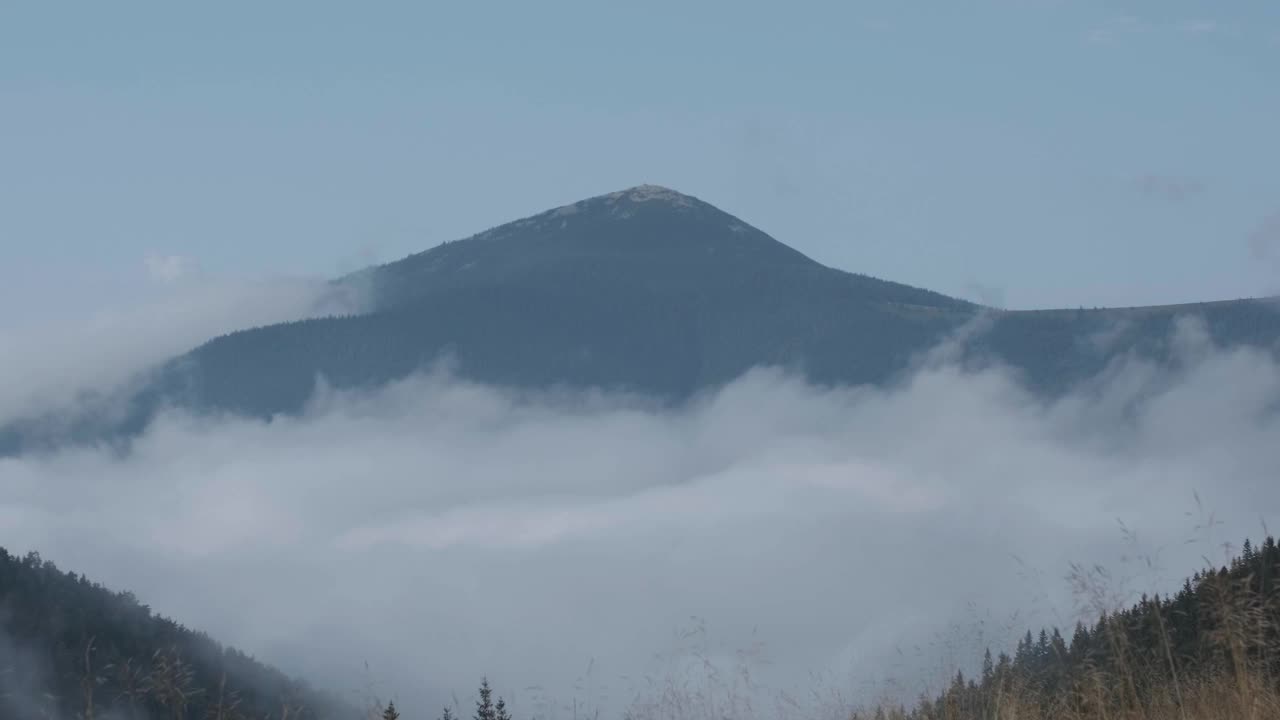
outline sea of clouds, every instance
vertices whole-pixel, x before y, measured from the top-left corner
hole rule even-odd
[[[1029,627],[1064,626],[1144,591],[1164,591],[1280,518],[1280,365],[1263,351],[1217,348],[1190,318],[1178,326],[1176,371],[1123,357],[1099,377],[1054,401],[1035,396],[1003,367],[960,368],[944,346],[886,388],[821,388],[775,369],[761,368],[677,408],[607,391],[524,393],[477,385],[433,368],[372,393],[319,388],[306,414],[267,421],[165,414],[124,454],[84,447],[0,460],[0,544],[17,554],[30,550],[114,588],[131,590],[158,611],[340,692],[374,692],[422,714],[456,698],[466,711],[472,687],[486,674],[522,715],[567,716],[666,703],[756,703],[731,714],[816,716],[846,702],[880,696],[911,697],[977,661],[984,646],[1009,650]],[[176,288],[166,303],[89,314],[87,322],[0,336],[0,420],[75,402],[78,393],[109,390],[152,364],[223,331],[317,313],[326,285],[298,282]],[[1103,594],[1081,593],[1065,580],[1075,562],[1098,579]]]

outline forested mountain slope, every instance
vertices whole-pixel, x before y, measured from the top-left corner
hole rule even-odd
[[[1078,623],[1068,636],[1056,628],[1026,633],[1012,655],[987,653],[979,673],[969,679],[959,673],[948,689],[935,698],[924,698],[913,710],[881,708],[878,713],[855,715],[855,720],[985,720],[992,718],[1091,720],[1098,718],[1184,718],[1191,720],[1280,717],[1280,549],[1270,535],[1257,547],[1246,540],[1239,555],[1225,565],[1195,573],[1177,592],[1165,597],[1144,595],[1132,605],[1105,613],[1087,623]],[[1073,580],[1088,580],[1080,568]]]
[[[0,718],[43,718],[101,717],[115,710],[115,718],[168,717],[328,718],[357,716],[346,702],[314,690],[267,665],[153,612],[128,592],[113,592],[75,574],[62,571],[35,553],[19,558],[0,548]]]

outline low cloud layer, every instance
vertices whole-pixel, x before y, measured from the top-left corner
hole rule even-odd
[[[76,320],[0,328],[0,425],[32,415],[67,410],[90,395],[107,393],[154,366],[215,336],[245,328],[320,315],[349,313],[359,309],[363,300],[350,287],[339,289],[320,279],[278,278],[261,281],[232,281],[204,278],[185,281],[186,260],[173,257],[147,260],[166,286],[149,301],[126,305],[104,303]]]
[[[79,448],[48,457],[0,460],[0,542],[19,553],[33,548],[62,565],[138,595],[156,609],[292,670],[344,689],[360,686],[366,660],[380,691],[420,708],[468,691],[486,672],[518,707],[623,706],[671,670],[663,652],[686,658],[691,644],[727,668],[739,662],[738,650],[758,650],[753,681],[800,699],[816,685],[849,698],[881,691],[893,679],[909,694],[984,643],[1007,648],[1029,625],[1073,623],[1079,609],[1063,578],[1073,560],[1114,567],[1113,594],[1170,587],[1209,557],[1280,518],[1279,368],[1268,354],[1213,348],[1193,321],[1179,330],[1180,368],[1175,374],[1128,359],[1076,392],[1051,404],[1033,397],[1000,368],[960,371],[935,353],[904,381],[890,388],[821,389],[774,370],[755,370],[722,390],[675,409],[605,393],[518,395],[429,372],[371,394],[320,390],[305,416],[270,422],[164,415],[125,457]],[[181,342],[139,335],[152,354]]]

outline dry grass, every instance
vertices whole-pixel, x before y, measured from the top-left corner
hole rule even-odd
[[[989,704],[984,702],[968,707],[960,703],[943,703],[938,706],[904,711],[899,708],[878,708],[851,712],[852,719],[919,720],[1273,720],[1280,717],[1280,693],[1262,677],[1246,673],[1195,678],[1175,685],[1169,684],[1149,692],[1144,699],[1136,700],[1116,699],[1116,690],[1124,685],[1123,678],[1100,675],[1067,693],[1046,696],[1036,690],[1012,684],[1001,689]]]
[[[866,720],[1280,720],[1280,594],[1264,579],[1276,569],[1257,557],[1256,566],[1244,561],[1231,562],[1232,571],[1209,568],[1198,582],[1196,596],[1200,603],[1192,637],[1196,653],[1178,652],[1174,620],[1184,621],[1183,645],[1188,614],[1176,617],[1175,603],[1144,598],[1124,615],[1092,604],[1104,591],[1073,568],[1072,582],[1098,612],[1113,619],[1101,636],[1094,639],[1105,648],[1106,662],[1060,658],[1062,670],[1048,689],[1043,679],[1012,671],[985,683],[955,684],[935,700],[923,700],[911,710],[881,706],[850,713],[851,719]],[[1133,641],[1135,631],[1147,640],[1139,646]]]
[[[805,698],[757,692],[746,666],[721,669],[696,652],[681,654],[687,662],[673,666],[673,672],[653,679],[622,717],[628,720],[939,720],[1280,720],[1280,583],[1275,581],[1280,569],[1264,555],[1226,562],[1230,569],[1209,567],[1191,584],[1195,591],[1169,599],[1145,598],[1132,603],[1114,578],[1096,569],[1073,567],[1069,578],[1083,616],[1108,620],[1086,628],[1085,650],[1077,655],[1069,643],[1055,644],[1050,658],[1042,664],[1009,662],[986,668],[980,681],[955,680],[950,687],[903,706],[896,700],[877,705],[854,707],[837,690],[817,690]],[[1196,609],[1191,613],[1179,599],[1193,598]]]

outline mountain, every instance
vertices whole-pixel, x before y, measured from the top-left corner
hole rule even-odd
[[[333,281],[334,292],[367,296],[369,311],[353,316],[313,319],[246,330],[217,338],[166,364],[124,402],[100,403],[113,413],[35,421],[0,432],[0,452],[40,444],[42,438],[94,440],[107,425],[116,436],[138,432],[162,404],[263,417],[301,410],[320,376],[336,388],[374,387],[445,360],[464,378],[518,388],[562,386],[618,389],[677,400],[728,382],[755,365],[782,366],[823,384],[885,383],[903,371],[915,357],[962,328],[978,328],[961,346],[962,360],[1002,362],[1021,372],[1030,387],[1047,394],[1060,393],[1101,370],[1113,359],[1130,351],[1166,363],[1175,318],[1186,315],[1202,317],[1212,338],[1220,344],[1275,348],[1280,335],[1280,315],[1270,303],[1254,300],[1147,308],[1018,312],[997,311],[930,291],[826,267],[735,217],[697,199],[665,188],[645,185],[567,205]]]
[[[318,691],[242,653],[156,614],[127,592],[113,592],[73,573],[63,572],[34,552],[19,558],[0,548],[0,718],[112,717],[243,717],[299,720],[358,716],[348,703]]]
[[[374,311],[357,317],[320,319],[256,329],[211,341],[171,367],[165,385],[180,389],[197,406],[260,415],[298,408],[310,393],[317,374],[338,386],[377,384],[424,367],[448,352],[463,375],[486,382],[518,386],[602,386],[678,398],[730,380],[756,364],[790,365],[822,381],[876,382],[902,366],[912,353],[975,311],[971,304],[934,293],[826,268],[730,215],[688,196],[653,186],[643,186],[562,207],[339,280],[340,285],[367,289]],[[858,351],[871,341],[876,352]]]

